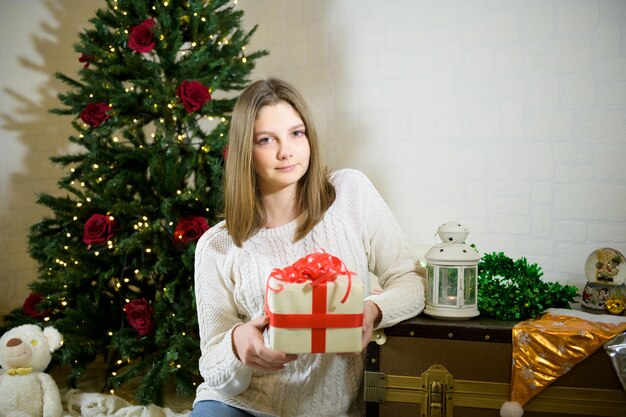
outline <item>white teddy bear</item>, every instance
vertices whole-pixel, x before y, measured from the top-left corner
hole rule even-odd
[[[47,327],[43,329],[36,325],[27,324],[10,329],[0,339],[0,365],[2,369],[0,376],[0,417],[61,417],[63,413],[62,403],[58,387],[52,377],[44,372],[51,361],[51,353],[61,347],[63,342],[61,333],[53,327]]]

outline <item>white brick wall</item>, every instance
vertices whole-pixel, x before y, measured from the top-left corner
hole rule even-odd
[[[449,220],[463,221],[470,229],[470,239],[482,252],[503,251],[515,258],[524,256],[542,266],[546,279],[583,285],[583,264],[589,253],[600,246],[611,246],[626,254],[626,0],[447,1],[405,0],[238,0],[247,27],[260,24],[249,50],[268,49],[271,55],[260,60],[253,78],[280,76],[296,84],[308,98],[314,112],[330,167],[354,167],[367,173],[385,197],[419,254],[432,244],[437,225]],[[57,85],[50,75],[55,71],[70,72],[76,69],[76,57],[71,48],[77,32],[103,1],[59,2],[49,5],[43,0],[1,3],[0,45],[4,54],[0,70],[0,104],[9,121],[0,126],[4,149],[0,171],[0,281],[5,289],[0,295],[0,314],[20,304],[27,292],[26,283],[35,277],[36,266],[26,254],[25,230],[46,213],[34,204],[35,191],[54,191],[59,172],[48,163],[47,157],[65,149],[69,132],[67,119],[45,114],[55,103]]]

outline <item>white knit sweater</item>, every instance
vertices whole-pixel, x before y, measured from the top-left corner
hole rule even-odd
[[[363,409],[362,400],[357,398],[362,384],[364,366],[363,355],[301,354],[296,361],[288,363],[281,372],[254,372],[235,357],[232,346],[232,330],[238,323],[245,322],[263,315],[265,282],[273,268],[283,268],[308,254],[321,249],[339,258],[364,281],[365,295],[371,293],[370,272],[377,276],[384,292],[365,298],[376,303],[383,314],[379,327],[387,327],[419,314],[424,306],[424,281],[415,272],[416,259],[390,210],[367,177],[358,171],[345,169],[330,174],[337,193],[336,199],[323,218],[305,238],[292,243],[298,220],[276,228],[261,230],[237,248],[221,222],[204,234],[197,244],[195,264],[195,286],[202,354],[199,365],[204,381],[198,388],[196,400],[218,400],[245,410],[256,416],[360,416]]]

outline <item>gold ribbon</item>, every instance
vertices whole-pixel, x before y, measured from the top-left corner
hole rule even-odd
[[[13,376],[18,375],[27,375],[31,373],[33,369],[32,370],[32,366],[27,368],[12,368],[7,371],[7,375]]]

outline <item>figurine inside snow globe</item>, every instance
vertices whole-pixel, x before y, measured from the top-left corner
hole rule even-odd
[[[597,249],[589,255],[585,264],[585,271],[588,281],[583,290],[581,305],[584,307],[597,310],[606,310],[612,314],[623,314],[626,301],[626,285],[624,284],[626,277],[626,260],[622,254],[616,249],[606,247]]]

